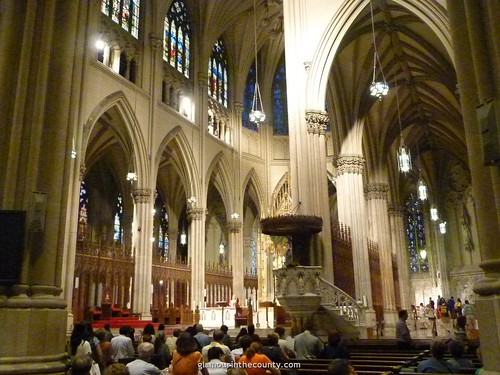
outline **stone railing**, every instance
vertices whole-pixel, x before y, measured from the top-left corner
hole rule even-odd
[[[321,300],[321,305],[324,307],[333,311],[358,327],[364,320],[364,308],[357,303],[356,300],[342,290],[326,280],[320,277],[319,277]]]

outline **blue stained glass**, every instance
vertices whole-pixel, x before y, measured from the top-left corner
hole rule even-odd
[[[116,206],[116,210],[114,220],[114,240],[117,242],[121,243],[123,238],[123,229],[121,223],[122,218],[123,214],[123,203],[121,194],[119,194],[117,198]]]
[[[424,218],[422,214],[422,202],[415,196],[411,194],[406,203],[406,226],[407,242],[410,260],[410,268],[412,273],[425,272],[429,272],[429,267],[428,258],[423,259],[419,253],[421,249],[426,249],[426,238],[425,233]]]
[[[225,57],[225,52],[222,41],[218,40],[214,45],[209,64],[209,71],[210,79],[209,94],[220,103],[227,107],[228,100],[227,87],[228,89],[227,61]]]
[[[139,30],[140,6],[140,0],[101,0],[101,12],[112,19],[112,21],[118,24],[136,38],[138,38]]]
[[[243,98],[242,126],[249,129],[253,130],[258,131],[258,127],[256,123],[250,121],[249,116],[250,112],[252,109],[253,100],[255,88],[255,82],[256,78],[255,69],[255,60],[251,66],[249,72],[247,76]]]
[[[273,98],[273,133],[279,135],[289,135],[288,126],[288,115],[286,87],[286,74],[284,53],[277,67],[273,80],[272,92]]]
[[[170,63],[176,70],[188,78],[189,78],[190,59],[189,50],[190,28],[187,14],[186,7],[183,1],[177,0],[179,1],[174,1],[166,15],[164,24],[165,28],[165,38],[164,45],[169,47],[169,51],[164,53],[164,59]]]

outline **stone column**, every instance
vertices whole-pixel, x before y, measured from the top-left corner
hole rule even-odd
[[[310,181],[316,185],[313,189],[314,199],[318,214],[323,220],[323,227],[322,232],[317,235],[313,236],[313,241],[318,241],[314,247],[316,252],[312,254],[311,264],[321,264],[323,267],[323,277],[333,283],[333,259],[331,237],[331,233],[330,212],[328,190],[328,182],[326,162],[326,143],[325,134],[328,122],[328,115],[325,111],[319,110],[308,110],[306,113],[306,118],[309,148],[311,152],[311,158],[313,162],[311,166],[315,171],[315,181]]]
[[[177,245],[179,233],[179,230],[176,228],[170,228],[168,229],[169,241],[169,261],[174,262],[178,261],[177,260]]]
[[[372,291],[370,277],[370,273],[368,252],[366,212],[366,203],[364,195],[363,180],[364,158],[360,155],[354,155],[342,154],[337,160],[337,196],[339,221],[349,226],[351,230],[355,287],[356,294],[354,297],[359,300],[365,297],[368,302],[368,306],[372,307]]]
[[[395,303],[394,283],[389,219],[388,215],[387,194],[389,187],[387,183],[371,183],[367,185],[367,195],[371,224],[371,238],[378,243],[379,249],[383,299],[385,324],[389,326],[394,326],[397,321],[397,315]]]
[[[227,224],[227,228],[229,232],[229,247],[232,272],[232,286],[233,294],[242,301],[244,294],[244,287],[243,289],[244,278],[243,245],[242,222],[238,220],[230,220]]]
[[[448,0],[447,6],[451,27],[451,32],[464,126],[465,135],[472,181],[472,193],[476,208],[478,233],[482,259],[480,266],[485,271],[485,278],[475,284],[474,291],[480,295],[476,301],[476,309],[479,323],[482,352],[485,374],[500,374],[500,328],[498,324],[500,316],[500,255],[498,248],[500,241],[500,222],[498,206],[500,201],[500,175],[498,166],[485,165],[482,159],[483,151],[481,136],[481,128],[476,116],[476,106],[485,102],[491,98],[496,98],[496,114],[497,122],[490,131],[498,131],[498,101],[500,97],[500,73],[497,68],[500,64],[500,56],[498,52],[498,42],[500,35],[497,23],[499,7],[497,2],[482,2],[478,3]]]
[[[392,249],[392,253],[396,254],[398,265],[399,287],[400,293],[401,303],[401,307],[410,311],[413,302],[411,294],[410,264],[408,251],[406,243],[404,219],[405,208],[403,206],[395,205],[391,205],[388,212],[389,214]]]
[[[206,212],[205,208],[199,207],[193,207],[188,210],[189,227],[188,244],[188,256],[191,268],[191,280],[190,284],[191,290],[191,296],[189,301],[192,311],[197,306],[201,307],[204,306],[205,270],[205,220]]]
[[[148,320],[152,319],[150,310],[151,306],[152,264],[152,249],[151,236],[153,225],[151,212],[153,203],[152,200],[152,190],[147,188],[139,188],[134,190],[133,189],[134,207],[133,245],[133,252],[135,256],[134,278],[133,289],[133,313],[140,314],[142,320]]]

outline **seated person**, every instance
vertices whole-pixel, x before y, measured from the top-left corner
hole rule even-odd
[[[442,340],[434,340],[430,347],[432,357],[420,362],[418,366],[418,372],[423,373],[459,373],[459,367],[454,364],[448,362],[443,358],[446,351],[446,343]]]
[[[458,340],[449,340],[448,346],[448,350],[453,358],[447,362],[462,368],[474,368],[473,362],[469,359],[464,357],[465,347],[464,343]]]
[[[331,363],[328,368],[327,375],[356,375],[356,373],[353,366],[349,360],[347,359],[334,359]]]
[[[93,362],[91,357],[88,355],[76,355],[72,362],[71,370],[71,374],[74,375],[89,375],[92,367]]]
[[[342,338],[340,333],[336,332],[331,332],[328,336],[328,342],[320,353],[318,358],[327,359],[345,358],[349,358],[350,354],[347,348],[342,345]]]
[[[131,375],[150,375],[148,374],[156,375],[160,375],[161,373],[160,369],[150,363],[152,357],[154,353],[154,345],[149,342],[144,342],[138,345],[138,359],[135,360],[127,364],[126,366],[130,374]]]
[[[277,363],[281,363],[287,360],[288,358],[282,350],[278,344],[278,335],[275,333],[269,333],[267,336],[266,345],[262,349],[262,354],[266,355],[271,361]]]
[[[129,375],[129,373],[125,364],[121,363],[114,363],[107,367],[105,371],[104,370],[104,375]]]

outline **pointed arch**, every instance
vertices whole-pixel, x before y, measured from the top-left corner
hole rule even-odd
[[[264,202],[264,191],[261,184],[257,174],[256,170],[252,167],[247,174],[243,182],[242,186],[243,190],[241,195],[244,196],[247,186],[252,185],[254,189],[256,194],[257,202],[255,202],[261,213],[263,212]]]
[[[123,127],[119,126],[113,129],[126,147],[128,152],[133,156],[133,163],[141,186],[149,186],[150,175],[147,160],[147,153],[145,141],[138,120],[130,103],[122,91],[118,91],[107,96],[95,107],[83,127],[82,144],[82,160],[85,160],[85,156],[92,131],[98,120],[107,112],[113,108],[120,116],[122,121]]]
[[[153,169],[158,173],[159,168],[164,150],[172,143],[175,144],[181,158],[183,162],[181,168],[177,168],[177,169],[186,189],[186,194],[188,197],[193,196],[202,196],[201,188],[199,184],[199,173],[195,159],[189,142],[183,130],[180,126],[177,126],[166,135],[160,144],[155,156]]]
[[[276,186],[273,192],[270,204],[271,208],[271,215],[274,215],[288,213],[292,213],[293,211],[291,195],[290,191],[290,176],[289,172],[285,172]]]
[[[344,37],[358,16],[369,3],[370,0],[356,1],[344,0],[343,4],[339,7],[334,16],[326,27],[323,35],[318,43],[318,48],[314,54],[315,58],[312,62],[306,89],[307,108],[323,108],[325,101],[328,79],[332,65],[338,49]],[[454,61],[449,22],[443,8],[437,4],[422,0],[393,0],[398,4],[416,14],[427,25],[433,30],[438,38],[443,44],[452,61]]]
[[[205,181],[208,188],[212,175],[214,184],[219,192],[224,203],[227,218],[234,209],[232,189],[231,169],[224,153],[221,150],[213,159],[207,170]],[[205,200],[207,197],[208,189],[207,189],[204,193]]]

